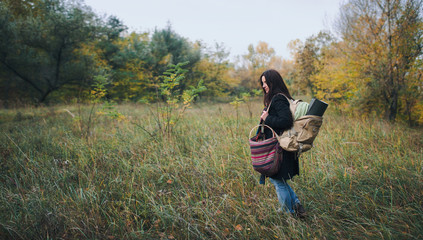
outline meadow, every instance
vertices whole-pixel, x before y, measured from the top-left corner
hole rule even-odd
[[[248,134],[258,121],[261,104],[258,99],[249,105],[241,104],[238,109],[227,103],[200,103],[187,110],[170,136],[163,136],[157,130],[152,108],[145,105],[127,104],[117,105],[116,110],[123,115],[117,119],[95,113],[88,134],[84,135],[78,120],[87,119],[91,108],[85,105],[80,113],[77,105],[0,109],[0,239],[423,239],[423,131],[374,119],[352,117],[329,108],[325,116],[324,124],[312,150],[303,154],[300,159],[300,174],[290,182],[308,212],[307,218],[299,219],[276,211],[279,207],[274,187],[268,180],[265,185],[259,185],[259,174],[252,169],[248,144]]]

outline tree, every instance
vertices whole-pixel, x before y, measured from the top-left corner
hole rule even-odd
[[[149,47],[149,39],[147,33],[139,34],[134,32],[114,42],[115,45],[117,46],[118,50],[113,56],[110,61],[113,67],[113,81],[110,93],[113,99],[122,100],[138,100],[141,98],[152,100],[155,95],[155,90],[156,88],[152,79],[153,78],[152,71],[152,58]]]
[[[119,51],[119,46],[118,42],[121,38],[121,36],[128,28],[123,24],[121,20],[114,16],[110,16],[107,20],[106,24],[102,28],[103,33],[101,37],[98,42],[96,47],[101,50],[101,58],[105,60],[112,69],[115,69],[119,67],[119,62],[115,61],[114,57],[116,57],[116,55]]]
[[[26,16],[30,14],[37,15],[41,13],[40,9],[38,9],[38,7],[42,1],[43,0],[2,0],[3,4],[5,4],[9,9],[14,16]]]
[[[258,79],[261,73],[268,69],[272,68],[276,70],[280,70],[282,61],[280,57],[275,54],[275,50],[272,48],[265,42],[260,41],[255,48],[251,43],[248,47],[248,53],[242,56],[242,65],[240,69],[238,69],[238,74],[241,78],[241,86],[245,87],[248,90],[257,89],[258,85]]]
[[[402,90],[400,101],[400,106],[404,106],[401,112],[402,112],[404,117],[408,122],[410,126],[414,125],[417,123],[423,124],[423,59],[419,58],[415,65],[405,77],[406,85]]]
[[[314,35],[306,39],[304,43],[298,40],[290,43],[293,53],[294,51],[295,71],[294,84],[300,89],[305,92],[309,92],[312,96],[316,96],[316,84],[314,80],[314,76],[323,68],[322,58],[324,58],[324,50],[332,43],[333,39],[330,33],[322,31],[315,35]]]
[[[187,62],[186,68],[190,73],[194,66],[201,58],[201,52],[199,48],[195,48],[188,40],[182,37],[173,31],[169,23],[168,26],[161,30],[156,29],[153,33],[151,38],[149,47],[151,52],[152,62],[152,75],[156,78],[166,71],[170,65],[177,65],[178,63]],[[185,89],[187,85],[186,82],[192,80],[187,73],[185,82],[180,83],[180,88]]]
[[[14,15],[7,4],[0,3],[1,19],[2,25],[0,29],[2,37],[0,41],[1,50],[0,55],[0,64],[3,70],[13,74],[16,78],[35,92],[35,98],[43,103],[51,93],[60,89],[67,84],[77,84],[88,80],[92,71],[92,59],[89,54],[85,55],[80,51],[83,45],[98,38],[98,20],[92,12],[77,2],[69,2],[57,0],[35,2],[32,8],[25,8],[27,15]]]
[[[408,85],[415,80],[416,75],[410,74],[417,66],[418,59],[422,56],[423,41],[422,18],[422,0],[351,0],[341,8],[341,16],[338,23],[338,29],[345,44],[343,49],[351,64],[351,70],[360,72],[356,80],[361,90],[357,92],[363,107],[372,109],[383,108],[385,118],[394,121],[401,107],[399,99],[403,98],[407,99],[408,93]]]
[[[233,65],[228,61],[229,53],[225,48],[223,44],[215,43],[214,48],[212,49],[204,49],[205,53],[203,54],[201,59],[196,65],[193,70],[195,75],[193,78],[202,79],[207,90],[201,95],[212,96],[223,96],[229,94],[234,87],[238,84],[237,80],[230,75],[233,70]]]
[[[349,63],[342,52],[338,50],[342,47],[343,41],[338,43],[332,43],[329,47],[324,49],[321,57],[319,61],[318,69],[320,69],[312,78],[313,83],[316,91],[316,97],[339,105],[344,106],[351,100],[357,89],[353,80],[356,77],[357,71],[349,71]]]

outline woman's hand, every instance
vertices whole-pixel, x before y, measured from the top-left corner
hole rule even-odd
[[[262,116],[261,114],[261,118],[263,121],[264,122],[269,114],[268,113],[267,111],[263,111]]]

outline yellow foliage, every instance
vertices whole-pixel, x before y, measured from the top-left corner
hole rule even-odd
[[[328,50],[326,57],[323,60],[324,67],[315,75],[311,77],[316,86],[317,90],[316,97],[322,99],[339,103],[346,101],[352,98],[357,89],[355,81],[358,77],[357,72],[353,71],[350,71],[348,62],[343,58],[335,48]]]
[[[152,77],[151,71],[146,67],[145,63],[140,58],[132,57],[126,61],[124,66],[119,68],[119,69],[115,74],[115,78],[113,82],[113,88],[110,92],[115,95],[122,99],[131,99],[139,95],[139,93],[144,92],[148,89],[153,88]],[[148,41],[148,34],[140,34],[133,32],[128,36],[117,40],[113,43],[120,48],[118,49],[124,53],[136,52],[137,51],[136,47],[142,42]]]
[[[102,57],[102,49],[96,47],[97,42],[91,42],[89,43],[83,43],[80,48],[73,50],[78,54],[79,54],[83,56],[87,56],[92,57],[97,68],[108,68],[109,66],[107,60]]]
[[[201,74],[199,78],[203,80],[204,84],[207,89],[206,94],[213,96],[223,96],[226,94],[225,91],[227,89],[236,87],[239,83],[239,78],[235,78],[232,73],[233,69],[226,61],[221,63],[217,62],[210,58],[202,58],[196,65],[193,70],[193,71]]]
[[[254,47],[251,43],[248,47],[248,54],[242,55],[243,61],[243,69],[239,73],[239,77],[243,79],[241,79],[241,85],[249,89],[258,89],[259,85],[258,83],[258,79],[261,73],[270,68],[272,68],[280,72],[283,65],[283,61],[280,56],[275,55],[275,50],[269,46],[266,42],[261,41]]]
[[[423,124],[423,103],[417,103],[415,106],[415,111],[417,115],[419,118],[416,120],[421,124]]]

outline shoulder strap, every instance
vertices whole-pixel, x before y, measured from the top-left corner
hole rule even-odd
[[[272,103],[274,98],[278,95],[280,94],[276,94],[276,95],[272,97],[272,99],[269,104],[269,105],[266,110],[267,111],[271,110],[270,109],[270,107]]]
[[[290,109],[293,115],[295,121],[295,115],[296,109],[299,103],[303,101],[301,100],[297,99],[299,100],[293,100],[292,103],[290,101]]]
[[[263,120],[260,121],[261,133],[265,134],[264,133],[264,125],[265,127]],[[272,97],[272,99],[269,104],[269,105],[266,110],[267,111],[269,111],[274,98],[277,97],[275,96],[279,94],[276,94],[276,95]],[[258,130],[260,130],[259,128]]]

